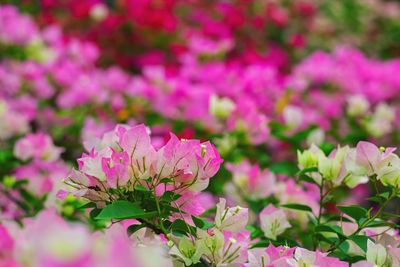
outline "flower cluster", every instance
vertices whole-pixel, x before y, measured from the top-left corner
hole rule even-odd
[[[84,154],[78,160],[79,170],[73,172],[69,179],[70,185],[78,189],[74,194],[98,202],[109,202],[118,197],[108,192],[112,189],[122,190],[126,193],[134,191],[136,186],[140,186],[154,190],[162,190],[167,188],[181,194],[188,190],[195,192],[203,191],[208,185],[209,180],[217,172],[222,161],[214,146],[209,142],[202,143],[198,140],[180,140],[172,133],[168,142],[157,150],[153,147],[148,130],[143,124],[132,127],[120,125],[113,131],[107,133],[89,148],[89,154]]]
[[[399,10],[399,4],[392,1],[239,0],[225,1],[138,0],[108,1],[93,0],[71,1],[25,1],[18,6],[0,4],[0,266],[19,267],[129,267],[182,266],[243,267],[373,266],[400,267],[399,213],[396,204],[400,196],[400,158],[397,154],[400,81],[396,74],[400,68],[393,33],[400,29],[393,11]]]
[[[367,183],[371,177],[379,181],[386,186],[399,187],[399,158],[394,152],[397,148],[379,148],[370,142],[360,141],[354,149],[347,146],[336,149],[327,156],[318,147],[314,146],[307,150],[302,152],[298,152],[299,165],[300,169],[316,168],[318,173],[312,173],[312,178],[320,185],[322,181],[322,177],[334,187],[344,184],[352,188],[360,184]]]

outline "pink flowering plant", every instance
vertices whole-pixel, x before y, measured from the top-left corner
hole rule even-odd
[[[400,161],[395,148],[399,142],[399,64],[396,34],[399,28],[396,15],[400,9],[396,1],[233,0],[229,1],[134,0],[106,1],[99,0],[61,1],[9,1],[0,5],[0,267],[166,267],[200,266],[225,267],[400,266],[399,204],[400,188]]]

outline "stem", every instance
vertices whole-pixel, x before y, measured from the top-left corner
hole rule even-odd
[[[154,186],[153,189],[154,196],[157,208],[158,214],[160,218],[159,220],[158,218],[159,225],[161,229],[164,233],[166,235],[168,234],[163,224],[163,221],[161,217],[161,211],[159,202],[158,198],[156,194],[156,186]]]
[[[325,194],[323,193],[324,185],[325,180],[324,179],[322,175],[321,174],[322,179],[321,181],[321,185],[319,185],[320,192],[319,205],[319,209],[317,217],[316,215],[317,222],[317,226],[319,226],[321,222],[322,213],[323,207],[324,198],[328,195],[329,191]],[[313,242],[314,250],[317,248],[318,244],[318,242],[315,236],[313,236]]]
[[[212,267],[212,265],[203,257],[201,257],[200,260],[201,263],[207,267]]]
[[[323,177],[321,182],[320,189],[320,195],[319,206],[319,210],[317,220],[319,226],[320,223],[322,214],[323,204],[324,199],[326,195],[323,194],[324,182],[324,181]]]
[[[395,190],[394,189],[391,193],[391,194],[387,200],[383,203],[375,214],[364,222],[361,226],[358,227],[356,231],[349,236],[350,237],[356,236],[359,233],[366,227],[367,227],[369,223],[373,222],[376,218],[378,218],[380,214],[384,209],[387,205],[393,198],[396,194]],[[330,253],[334,251],[336,249],[343,243],[348,239],[343,239],[338,243],[333,245],[328,251],[328,253]]]

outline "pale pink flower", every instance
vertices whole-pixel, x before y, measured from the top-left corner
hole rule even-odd
[[[16,144],[14,148],[14,155],[18,158],[25,161],[31,159],[38,159],[51,162],[57,160],[64,149],[59,147],[56,147],[53,143],[51,137],[43,133],[37,133],[35,134],[29,134],[25,137],[19,140]]]
[[[276,240],[277,236],[281,235],[287,229],[291,227],[290,223],[288,222],[287,217],[284,211],[280,209],[275,208],[271,203],[267,207],[262,210],[259,216],[260,222],[260,226],[264,233],[266,237],[271,239]]]
[[[219,203],[217,205],[217,209],[215,219],[215,224],[218,229],[222,231],[226,230],[227,231],[238,232],[244,229],[247,224],[248,220],[248,209],[240,207],[240,206],[229,208],[226,207],[226,199],[221,198]]]

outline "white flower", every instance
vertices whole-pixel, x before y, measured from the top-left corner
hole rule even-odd
[[[302,124],[303,120],[303,112],[301,108],[294,106],[288,106],[284,109],[283,113],[283,117],[285,122],[290,129],[296,129]]]
[[[348,101],[347,112],[350,116],[358,116],[366,114],[370,106],[369,102],[368,101],[364,96],[360,95],[354,95],[350,97],[349,97]]]
[[[225,118],[229,117],[232,112],[236,107],[235,103],[231,100],[229,98],[221,97],[221,98],[216,95],[212,95],[210,99],[209,106],[209,110],[210,114],[211,114],[217,118],[225,119]]]
[[[287,217],[284,211],[276,208],[271,204],[270,203],[260,214],[260,226],[264,233],[266,237],[274,240],[287,229],[291,227],[290,223],[288,222]]]
[[[381,244],[377,244],[373,242],[370,240],[368,240],[367,245],[367,250],[366,257],[367,261],[377,266],[382,266],[385,264],[387,257],[387,252],[385,248]]]

